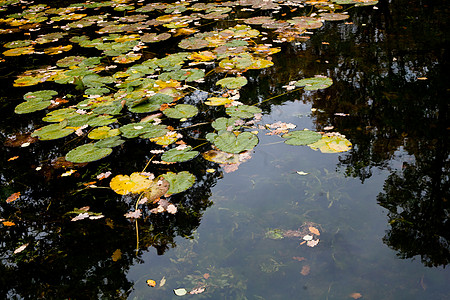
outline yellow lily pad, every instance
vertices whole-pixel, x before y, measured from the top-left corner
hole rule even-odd
[[[323,153],[332,153],[345,152],[349,150],[350,150],[352,145],[350,141],[346,139],[343,135],[337,134],[333,135],[324,135],[321,139],[314,143],[308,145],[311,149],[315,150],[319,150]]]
[[[117,194],[124,195],[131,193],[139,193],[144,191],[150,187],[154,182],[147,176],[139,172],[133,172],[130,176],[126,175],[118,175],[113,178],[110,183],[110,186]]]

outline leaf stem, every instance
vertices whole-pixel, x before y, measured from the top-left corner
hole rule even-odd
[[[292,90],[286,92],[269,98],[262,101],[258,103],[251,105],[254,106],[259,105],[263,103],[274,99],[284,95],[288,94],[292,92],[299,91],[297,90],[303,89],[303,87],[299,87],[299,88]]]

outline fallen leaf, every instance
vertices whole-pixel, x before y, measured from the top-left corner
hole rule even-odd
[[[163,277],[160,281],[159,287],[161,287],[165,285],[166,281],[166,279],[164,275]]]
[[[425,77],[420,77],[416,79],[420,80],[426,80],[429,78]]]
[[[303,240],[307,241],[311,241],[313,238],[313,236],[309,235],[305,235],[303,238]]]
[[[299,261],[303,261],[307,259],[303,257],[292,257],[292,259]]]
[[[6,221],[5,220],[2,224],[5,226],[13,226],[16,224],[14,222]]]
[[[89,213],[85,212],[87,213],[81,213],[79,214],[75,217],[71,219],[71,221],[75,221],[82,220],[89,217]]]
[[[203,287],[200,287],[196,288],[190,291],[189,294],[199,294],[205,291],[205,288]]]
[[[102,180],[107,178],[112,174],[109,170],[108,172],[106,172],[98,174],[96,178],[99,180]]]
[[[309,229],[310,232],[316,235],[320,235],[320,233],[318,229],[314,227],[310,226]]]
[[[299,175],[308,175],[309,173],[301,171],[297,171],[295,172]]]
[[[154,280],[149,279],[149,280],[146,281],[147,285],[153,287],[157,286],[156,285],[156,281]]]
[[[121,260],[122,253],[120,249],[116,249],[112,255],[111,257],[114,262],[119,260],[120,258]]]
[[[179,296],[183,296],[187,294],[187,290],[183,288],[178,288],[180,289],[175,289],[172,291],[176,294],[175,295]]]
[[[311,247],[315,247],[319,242],[319,239],[315,240],[313,240],[307,241],[307,246]]]
[[[304,276],[308,275],[310,272],[310,266],[306,265],[304,266],[303,266],[301,271],[300,273]]]
[[[12,161],[17,159],[18,157],[19,159],[19,156],[16,156],[9,158],[8,161]]]
[[[127,218],[134,218],[136,219],[140,217],[141,215],[141,211],[142,210],[138,209],[135,211],[131,211],[123,215]]]
[[[358,299],[362,297],[362,294],[358,293],[353,293],[348,296],[354,299]]]
[[[27,243],[23,245],[14,250],[14,254],[16,254],[21,252],[30,244],[28,243]]]
[[[70,170],[65,172],[60,176],[63,177],[70,176],[77,171],[73,169]]]
[[[209,273],[205,273],[204,275],[203,273],[203,278],[206,279],[207,279],[211,276],[210,275]]]
[[[6,199],[6,203],[8,203],[12,202],[16,200],[20,197],[21,193],[19,192],[15,192],[17,193],[14,193],[11,195]]]

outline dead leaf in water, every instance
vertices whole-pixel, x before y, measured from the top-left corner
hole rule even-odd
[[[112,255],[111,257],[114,262],[119,260],[120,258],[121,260],[122,253],[120,249],[116,249]]]
[[[314,227],[310,226],[309,229],[310,232],[316,235],[320,235],[320,233],[318,229]]]
[[[19,192],[15,192],[17,193],[14,193],[11,195],[6,199],[6,203],[10,203],[16,200],[20,197],[21,193]]]
[[[358,293],[353,293],[348,296],[354,299],[358,299],[362,297],[362,294]]]
[[[300,273],[304,276],[308,275],[310,272],[310,266],[306,265],[304,266],[303,266],[301,271]]]

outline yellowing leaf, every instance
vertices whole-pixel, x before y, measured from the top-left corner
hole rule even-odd
[[[148,176],[140,175],[142,174],[138,172],[133,172],[130,176],[126,175],[118,175],[113,178],[110,183],[110,187],[118,194],[125,195],[131,193],[139,193],[144,191],[149,188],[152,184],[152,180],[150,180]]]
[[[19,156],[16,156],[9,158],[8,161],[12,161],[17,159],[18,157],[19,159]]]
[[[111,257],[113,261],[119,261],[117,260],[121,259],[122,253],[120,249],[116,249],[112,255]]]
[[[205,101],[205,104],[212,106],[216,106],[225,105],[230,103],[234,100],[228,99],[230,98],[220,97],[213,97],[206,99],[209,101]]]
[[[12,226],[17,225],[13,222],[7,221],[5,221],[1,223],[5,226]]]
[[[358,293],[353,293],[348,296],[354,299],[358,299],[362,297],[362,294]]]
[[[352,145],[350,141],[345,138],[345,136],[335,133],[331,133],[329,134],[323,135],[321,139],[314,143],[307,145],[314,150],[319,150],[323,153],[333,153],[344,152],[350,150]]]
[[[155,287],[156,285],[156,281],[154,280],[148,279],[150,280],[148,280],[145,282],[149,285],[147,286]]]
[[[310,232],[316,235],[320,235],[320,233],[318,229],[314,227],[310,226],[309,229]]]

